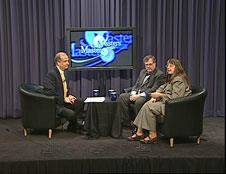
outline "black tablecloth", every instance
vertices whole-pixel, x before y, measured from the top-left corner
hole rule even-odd
[[[88,131],[90,137],[94,138],[98,138],[100,136],[109,136],[111,135],[112,127],[116,112],[117,106],[118,101],[112,101],[108,98],[106,98],[104,102],[98,102],[88,103],[87,113],[86,116],[84,128],[87,132]]]

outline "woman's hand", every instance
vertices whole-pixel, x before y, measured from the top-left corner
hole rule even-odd
[[[158,98],[162,98],[163,94],[162,96],[162,93],[156,92],[152,93],[151,92],[151,97],[157,99]]]
[[[156,101],[156,99],[152,98],[147,102],[150,103],[155,103]]]

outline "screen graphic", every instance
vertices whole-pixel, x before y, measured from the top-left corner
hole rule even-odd
[[[70,59],[70,70],[95,69],[131,69],[133,68],[135,49],[135,41],[134,37],[135,35],[134,28],[102,28],[97,29],[73,28],[69,28],[68,32]]]

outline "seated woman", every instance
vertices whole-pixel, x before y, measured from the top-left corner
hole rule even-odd
[[[190,95],[192,91],[191,90],[191,84],[179,60],[172,58],[167,61],[167,65],[166,66],[167,70],[167,74],[166,83],[161,86],[153,93],[151,93],[151,99],[143,105],[136,118],[134,121],[134,123],[138,128],[137,132],[133,135],[129,137],[128,138],[129,141],[141,141],[141,143],[149,144],[150,143],[158,143],[157,133],[156,128],[156,116],[159,115],[165,115],[165,101],[167,100]],[[145,137],[144,137],[143,129],[149,130],[149,136]]]

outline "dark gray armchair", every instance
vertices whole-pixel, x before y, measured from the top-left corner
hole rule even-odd
[[[27,130],[28,128],[37,129],[48,129],[49,131],[49,136],[47,137],[51,138],[52,136],[52,130],[65,123],[67,120],[56,115],[56,108],[55,97],[53,96],[47,96],[43,94],[43,87],[39,85],[30,83],[26,83],[28,84],[24,84],[19,87],[19,91],[21,100],[22,114],[22,124],[24,128],[24,135],[27,136]]]
[[[170,146],[173,147],[174,145],[174,137],[182,137],[197,136],[197,144],[200,144],[200,135],[202,134],[203,130],[203,117],[205,101],[207,96],[207,90],[201,87],[195,87],[195,85],[192,89],[192,95],[185,97],[169,100],[166,101],[165,110],[165,116],[161,115],[157,116],[157,125],[158,131],[162,133],[165,136],[170,138]]]

